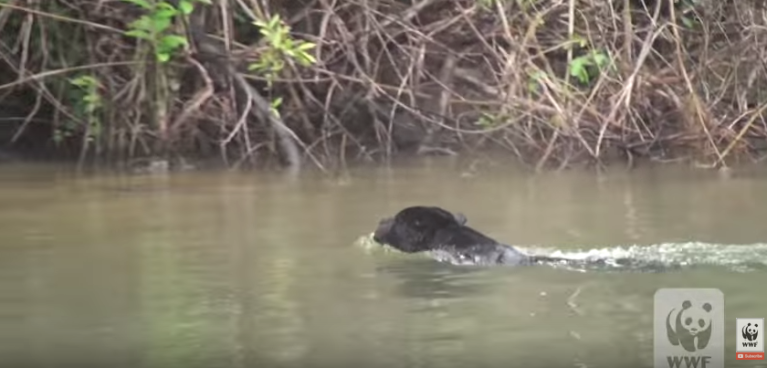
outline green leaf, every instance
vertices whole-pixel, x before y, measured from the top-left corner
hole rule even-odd
[[[303,52],[299,55],[309,63],[311,64],[315,64],[317,61],[312,54],[311,54]]]
[[[280,117],[280,113],[278,109],[280,105],[281,105],[283,101],[282,97],[276,97],[270,104],[270,109],[273,114],[277,117]]]
[[[170,60],[170,54],[166,53],[157,53],[156,56],[159,62],[164,63]]]
[[[142,16],[130,23],[129,22],[129,27],[135,29],[147,30],[151,30],[152,29],[152,25],[153,19],[149,17],[146,15],[142,15]]]
[[[178,14],[178,10],[172,5],[164,1],[157,4],[157,8],[153,13],[155,17],[162,17],[169,18],[174,16]]]
[[[144,0],[122,0],[122,1],[127,3],[131,3],[145,9],[150,10],[152,9],[152,7],[150,3],[148,1]]]
[[[150,34],[147,32],[143,30],[137,29],[135,29],[130,31],[125,32],[126,37],[127,36],[132,37],[140,39],[146,39],[144,40],[150,39]]]
[[[303,66],[309,66],[311,63],[311,56],[308,54],[300,52],[293,56],[293,59]]]
[[[161,38],[160,43],[165,47],[173,49],[177,48],[181,46],[185,46],[189,43],[185,37],[177,35],[166,35]]]
[[[275,33],[270,33],[267,37],[273,47],[280,48],[282,45],[282,37],[280,33],[278,32],[273,32]]]
[[[259,62],[253,63],[248,66],[248,70],[250,71],[254,71],[266,69],[268,66],[267,64],[262,61],[264,60],[259,60]]]
[[[581,69],[577,75],[576,75],[579,80],[582,84],[587,84],[589,81],[589,75],[586,69]]]
[[[295,48],[299,51],[306,51],[315,48],[316,44],[315,44],[311,42],[302,42]]]
[[[182,1],[184,0],[180,1],[178,6],[181,11],[184,15],[188,15],[192,13],[194,9],[193,3],[190,1]]]
[[[599,52],[601,53],[596,53],[593,55],[594,63],[595,63],[597,67],[602,68],[609,62],[609,58],[603,53]]]
[[[570,65],[570,75],[579,79],[584,84],[588,82],[588,78],[589,76],[586,70],[588,59],[584,57],[577,57],[579,58],[573,59]]]
[[[171,23],[171,19],[169,18],[154,18],[152,21],[152,26],[155,32],[157,33],[161,33],[170,27]]]
[[[272,29],[276,29],[277,26],[280,21],[280,16],[281,15],[277,14],[273,16],[269,22],[268,27],[268,28]]]
[[[585,67],[584,63],[585,59],[581,58],[576,58],[571,61],[570,68],[571,75],[574,76],[578,73]]]
[[[161,1],[157,3],[157,9],[155,13],[162,11],[168,12],[172,11],[174,12],[178,12],[178,11],[175,6],[174,7],[172,3],[165,1]]]
[[[84,75],[79,77],[75,78],[70,81],[71,84],[80,87],[96,86],[97,82],[96,78],[93,77],[88,75]]]

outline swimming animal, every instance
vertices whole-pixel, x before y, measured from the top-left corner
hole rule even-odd
[[[440,207],[428,206],[411,206],[403,209],[393,216],[381,219],[373,235],[373,241],[386,245],[406,253],[428,253],[437,260],[458,265],[494,265],[521,266],[539,264],[574,266],[581,268],[592,266],[600,268],[609,267],[657,270],[659,265],[626,258],[614,259],[574,259],[526,254],[512,246],[499,242],[467,225],[467,218],[459,213],[454,214]]]

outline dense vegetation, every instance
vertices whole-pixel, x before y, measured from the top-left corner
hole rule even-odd
[[[698,163],[717,166],[731,158],[756,160],[767,147],[767,126],[764,120],[767,88],[767,6],[756,0],[286,0],[0,0],[0,139],[11,148],[81,159],[99,158],[122,163],[140,157],[192,158],[219,157],[230,165],[265,163],[276,157],[290,167],[344,163],[348,159],[379,159],[396,153],[445,154],[498,147],[539,168],[588,161],[689,158]]]

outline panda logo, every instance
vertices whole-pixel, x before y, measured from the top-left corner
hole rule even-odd
[[[676,308],[672,309],[667,316],[666,323],[666,327],[668,338],[671,344],[675,346],[681,345],[688,352],[705,349],[709,342],[712,333],[711,316],[712,306],[708,303],[704,303],[700,306],[694,306],[688,299],[682,303],[682,307],[676,314],[675,322],[672,326],[672,316],[677,310]]]
[[[749,341],[754,341],[757,339],[758,335],[758,324],[751,325],[751,323],[748,323],[747,325],[742,328],[742,334],[743,338]]]

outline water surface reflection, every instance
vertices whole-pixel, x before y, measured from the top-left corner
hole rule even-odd
[[[766,214],[767,182],[759,172],[728,180],[694,171],[645,170],[630,174],[555,173],[536,176],[500,168],[466,177],[462,163],[414,164],[395,169],[358,169],[342,181],[312,175],[298,183],[262,173],[188,173],[164,177],[100,175],[81,178],[45,168],[1,168],[0,218],[0,365],[11,367],[332,367],[347,365],[427,367],[584,366],[652,366],[652,295],[658,287],[715,287],[723,290],[727,302],[727,366],[734,366],[734,317],[762,316],[767,297],[752,288],[767,281],[765,271],[738,272],[714,265],[672,273],[650,274],[579,273],[542,267],[519,269],[489,268],[458,268],[417,257],[360,249],[353,242],[373,229],[379,218],[412,204],[434,204],[467,214],[470,224],[507,243],[567,250],[696,241],[725,245],[767,243],[767,229],[761,223]]]

